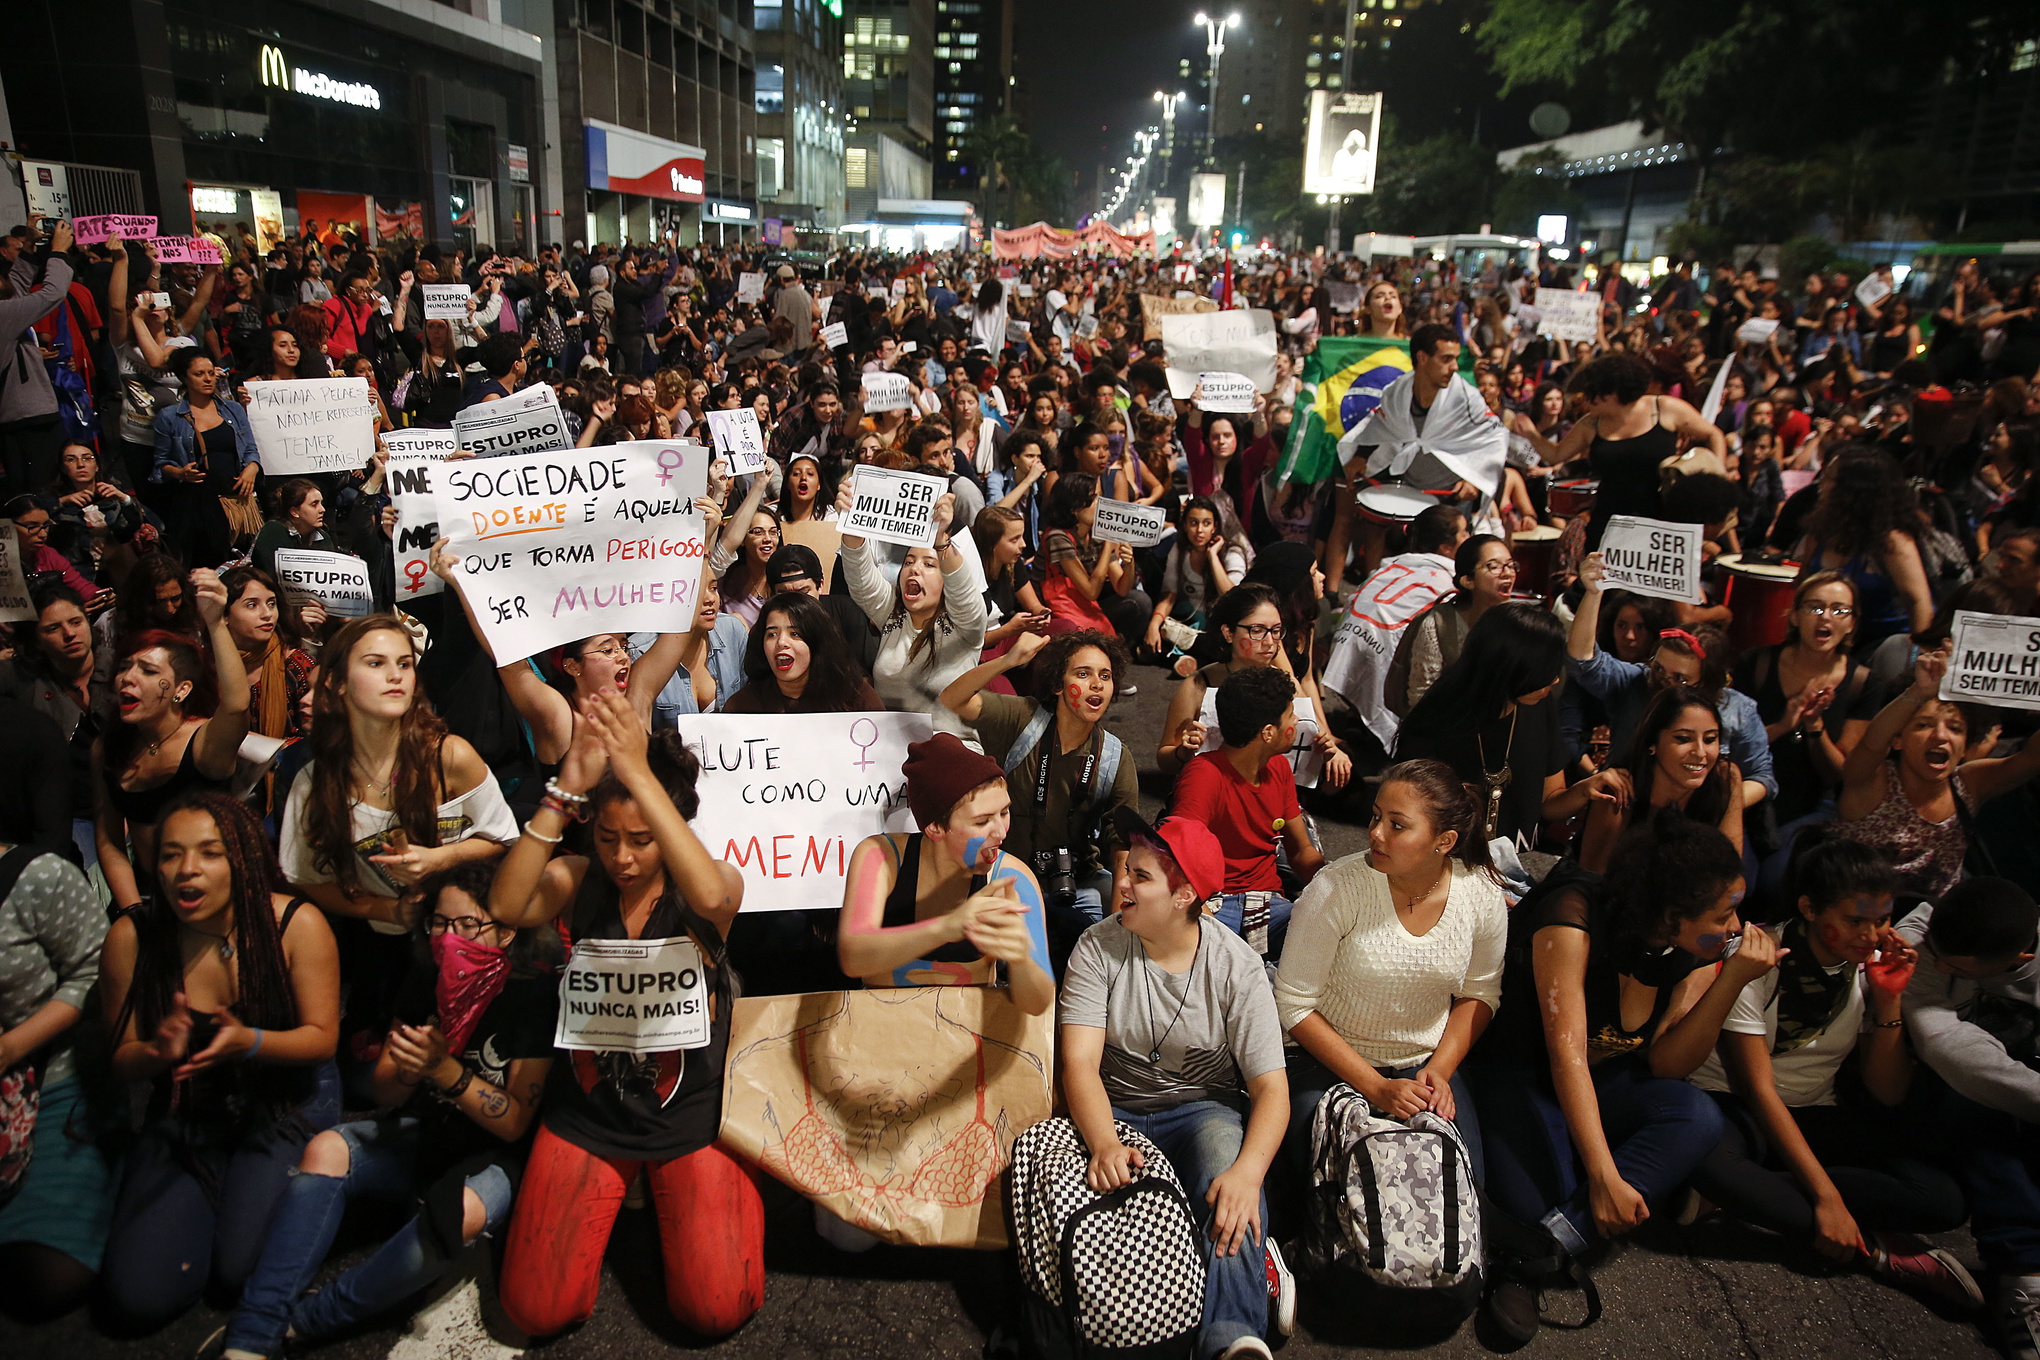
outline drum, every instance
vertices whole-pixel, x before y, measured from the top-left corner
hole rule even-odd
[[[1727,580],[1722,601],[1734,611],[1728,632],[1735,654],[1786,640],[1788,630],[1787,618],[1801,566],[1790,562],[1774,565],[1742,563],[1739,554],[1724,554],[1715,560]]]
[[[1363,487],[1356,494],[1357,509],[1363,518],[1378,523],[1406,525],[1423,511],[1440,503],[1441,498],[1403,485],[1390,483]]]
[[[1591,512],[1598,487],[1597,479],[1574,479],[1554,482],[1549,486],[1548,497],[1549,509],[1553,515],[1570,520],[1577,515]]]
[[[1541,525],[1511,534],[1510,547],[1518,566],[1516,589],[1518,594],[1547,601],[1552,597],[1551,577],[1555,551],[1563,530],[1552,526]]]

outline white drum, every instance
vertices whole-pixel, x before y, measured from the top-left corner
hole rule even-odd
[[[1382,484],[1363,487],[1356,493],[1356,502],[1359,512],[1364,518],[1378,522],[1406,525],[1423,511],[1441,503],[1441,498],[1400,484]]]

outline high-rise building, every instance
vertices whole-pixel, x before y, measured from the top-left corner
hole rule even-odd
[[[1308,29],[1315,19],[1336,9],[1343,19],[1344,0],[1238,0],[1224,12],[1239,12],[1243,23],[1228,31],[1219,76],[1220,106],[1216,113],[1215,133],[1222,137],[1243,132],[1285,133],[1301,127],[1306,114],[1304,84]]]
[[[934,57],[935,96],[934,183],[938,190],[969,192],[979,190],[989,167],[974,163],[968,145],[981,125],[1010,110],[1009,92],[1012,87],[1013,0],[937,0]]]
[[[844,21],[842,0],[753,0],[753,20],[757,57],[756,109],[758,124],[756,150],[758,218],[777,218],[801,233],[833,230],[844,221]]]
[[[852,223],[873,223],[879,219],[878,200],[927,201],[933,196],[936,0],[845,0],[843,62],[844,96],[849,115],[845,138],[845,175],[847,215]]]

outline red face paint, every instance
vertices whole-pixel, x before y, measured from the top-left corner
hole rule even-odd
[[[1064,694],[1065,700],[1073,709],[1081,707],[1084,696],[1084,688],[1080,683],[1070,682],[1065,685]]]
[[[1821,939],[1832,952],[1841,953],[1851,938],[1852,933],[1831,923],[1822,923],[1821,928]]]

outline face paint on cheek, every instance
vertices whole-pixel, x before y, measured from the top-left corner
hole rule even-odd
[[[1064,692],[1065,701],[1074,709],[1081,706],[1084,696],[1084,688],[1076,682],[1065,683]]]
[[[1821,924],[1821,937],[1824,944],[1832,951],[1840,952],[1850,939],[1851,932],[1830,922]]]
[[[975,870],[989,837],[980,835],[971,837],[966,841],[964,857],[966,865]]]

